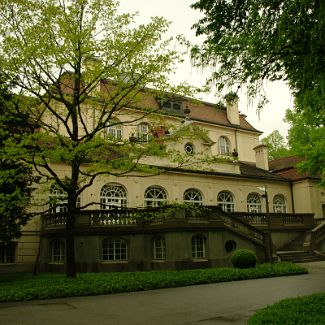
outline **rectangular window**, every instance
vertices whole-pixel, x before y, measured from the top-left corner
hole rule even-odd
[[[149,125],[144,123],[142,123],[138,125],[138,132],[137,136],[138,142],[144,143],[148,143],[149,141]]]
[[[14,263],[15,261],[15,245],[13,244],[1,244],[0,247],[0,262],[1,264],[5,264]]]

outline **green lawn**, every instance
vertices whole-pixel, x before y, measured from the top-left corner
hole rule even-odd
[[[308,296],[296,298],[290,298],[286,299],[260,310],[249,320],[248,324],[252,325],[277,324],[282,325],[284,324],[289,325],[318,325],[325,324],[325,292]]]
[[[225,268],[218,268],[191,270],[175,271],[132,272],[90,273],[79,273],[76,279],[67,279],[64,274],[43,273],[36,276],[29,274],[16,274],[12,275],[4,274],[0,274],[0,301],[17,301],[39,299],[45,299],[62,297],[95,295],[148,290],[164,288],[168,288],[191,285],[212,283],[232,281],[289,275],[294,275],[308,273],[306,269],[292,263],[276,262],[278,263],[256,265],[256,268],[245,269]]]

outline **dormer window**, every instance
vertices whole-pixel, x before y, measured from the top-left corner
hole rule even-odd
[[[174,112],[176,112],[180,113],[181,111],[182,106],[181,102],[173,101],[163,101],[161,106],[162,108],[162,109]]]

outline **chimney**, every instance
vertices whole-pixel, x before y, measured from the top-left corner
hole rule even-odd
[[[225,94],[226,105],[227,117],[230,123],[235,125],[239,125],[240,123],[239,117],[238,102],[238,95],[235,93],[231,92],[226,95]]]
[[[256,167],[266,170],[269,170],[268,159],[268,149],[267,145],[261,144],[252,149],[255,151]]]

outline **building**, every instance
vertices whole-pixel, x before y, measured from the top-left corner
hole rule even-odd
[[[127,125],[122,123],[127,116],[140,114],[138,110],[127,107],[114,118],[115,123],[108,127],[103,135],[117,139],[133,141],[144,145],[150,141],[150,136],[165,139],[171,131],[186,126],[189,131],[178,141],[164,143],[166,149],[171,148],[189,158],[182,165],[170,159],[151,156],[140,161],[144,164],[159,166],[164,172],[146,177],[130,174],[126,177],[107,176],[97,177],[91,187],[87,188],[78,199],[81,206],[93,202],[101,203],[94,210],[91,205],[79,214],[75,231],[75,245],[78,271],[103,271],[169,269],[190,268],[229,265],[230,254],[237,248],[248,248],[255,251],[260,261],[265,260],[268,253],[268,236],[271,231],[273,254],[292,241],[311,232],[316,227],[317,240],[313,242],[314,248],[325,251],[324,242],[325,235],[323,225],[318,225],[314,220],[324,218],[325,190],[318,187],[316,178],[294,179],[272,161],[273,173],[269,168],[267,148],[258,141],[262,132],[254,128],[238,110],[238,100],[236,96],[226,100],[226,105],[216,105],[179,96],[168,96],[163,100],[146,94],[143,99],[147,107],[151,107],[155,113]],[[0,272],[31,270],[36,260],[41,270],[52,271],[64,271],[65,237],[64,194],[54,186],[39,190],[34,198],[36,203],[49,202],[49,212],[45,217],[34,217],[23,230],[23,236],[10,247],[0,247]],[[55,168],[63,178],[67,169],[66,164],[55,162]],[[152,208],[159,207],[163,203],[173,203],[174,208],[158,212]],[[89,124],[98,117],[89,106],[86,110]],[[176,205],[183,202],[190,203],[192,207],[180,208]],[[101,82],[101,91],[108,91],[107,82]],[[202,161],[197,161],[195,157],[207,157]]]

